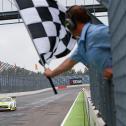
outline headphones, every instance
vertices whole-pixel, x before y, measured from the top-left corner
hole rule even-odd
[[[70,31],[74,31],[72,30],[76,29],[76,25],[77,27],[76,22],[74,19],[66,18],[65,25]]]
[[[66,11],[66,16],[67,14],[65,21],[65,25],[70,31],[74,31],[72,30],[76,29],[77,23],[75,19],[75,16],[70,14],[70,10],[74,7],[72,5],[71,9],[70,7],[68,11]]]
[[[75,15],[71,14],[71,9],[76,6],[77,5],[70,7],[66,12],[65,26],[71,31],[75,30],[77,26],[77,22],[76,17]],[[83,11],[84,10],[85,11],[82,5],[81,7],[80,5],[80,9]],[[90,17],[88,10],[85,10],[87,11],[87,15],[89,15]]]

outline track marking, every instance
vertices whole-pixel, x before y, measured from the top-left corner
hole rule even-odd
[[[63,121],[61,125],[61,126],[65,126],[64,125],[70,114],[77,100],[79,96],[80,92],[79,92],[77,97],[76,98],[69,111]]]

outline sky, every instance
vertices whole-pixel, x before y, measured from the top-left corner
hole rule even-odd
[[[35,64],[38,64],[38,68],[40,72],[41,70],[43,73],[43,69],[38,63],[39,57],[34,47],[27,31],[23,23],[19,23],[21,24],[14,24],[4,25],[0,25],[0,61],[13,65],[17,64],[16,65],[29,70],[35,71]],[[3,0],[3,6],[4,7],[0,6],[0,12],[5,11],[16,10],[16,8],[9,3],[8,0]],[[52,69],[53,69],[59,65],[65,58],[61,58],[63,59],[57,60],[52,61],[49,67]],[[72,5],[77,1],[77,4],[83,4],[84,2],[84,0],[72,0],[68,0],[67,5]],[[82,67],[84,70],[84,65],[80,64],[79,64],[74,67],[76,71],[78,70],[82,70]],[[95,4],[94,0],[85,0],[86,5],[87,4],[91,4],[94,2]],[[62,0],[62,4],[66,4],[66,0]],[[106,23],[106,18],[105,18],[100,19]],[[0,0],[0,5],[2,5],[2,0]],[[0,22],[0,24],[2,23],[4,22]]]

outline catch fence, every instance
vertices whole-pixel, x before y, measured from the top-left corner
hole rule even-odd
[[[11,65],[7,63],[1,62],[0,63],[0,93],[18,92],[30,91],[42,89],[47,88],[51,87],[50,86],[48,79],[42,74],[40,73],[36,73],[32,71],[27,70],[23,68],[18,67],[15,65]],[[86,83],[85,84],[89,83],[89,79],[88,75],[82,76],[84,75],[78,75],[72,74],[70,75],[66,75],[68,76],[61,75],[54,78],[53,77],[53,81],[55,85],[55,86],[62,85],[70,85],[69,80],[73,78],[82,78],[82,83]]]

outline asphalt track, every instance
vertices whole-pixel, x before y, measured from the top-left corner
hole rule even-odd
[[[70,108],[82,87],[75,87],[71,88],[58,91],[59,93],[58,95],[54,95],[53,92],[54,91],[48,91],[36,94],[23,96],[18,96],[17,99],[17,110],[12,112],[8,111],[0,111],[0,126],[60,126],[62,122]]]

